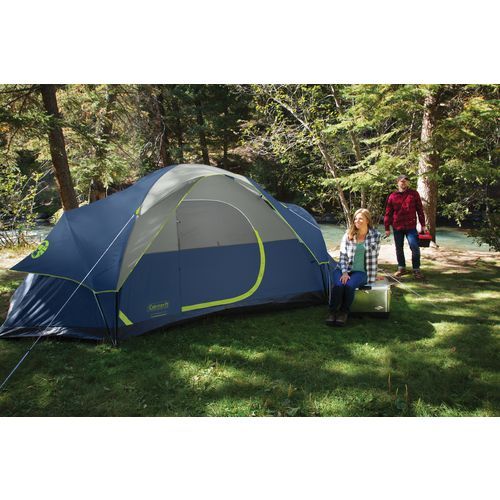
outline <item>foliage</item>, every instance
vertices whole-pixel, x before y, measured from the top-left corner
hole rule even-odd
[[[335,204],[339,188],[348,199],[348,212],[352,212],[363,204],[373,211],[376,219],[382,211],[384,201],[398,173],[415,171],[418,160],[418,122],[423,92],[419,87],[408,85],[263,85],[252,87],[259,119],[254,121],[249,131],[257,154],[267,154],[282,164],[291,191],[303,192],[306,185],[312,188],[318,201],[328,199]],[[314,206],[314,200],[310,199],[309,207]],[[324,188],[318,190],[317,182]]]
[[[241,124],[249,115],[249,97],[245,94],[237,91],[237,87],[226,85],[144,85],[137,88],[137,108],[135,125],[142,142],[140,157],[145,173],[163,165],[183,163],[202,163],[203,157],[201,140],[205,140],[208,150],[210,163],[229,168],[234,165],[230,162],[229,151],[238,144]],[[162,143],[166,144],[164,154],[167,162],[162,158]]]
[[[499,86],[485,86],[469,85],[455,89],[448,102],[448,113],[446,118],[442,120],[438,132],[443,163],[441,171],[441,203],[443,215],[453,218],[459,225],[477,215],[470,233],[479,241],[488,244],[494,249],[499,250],[498,237],[499,221],[497,215],[500,177],[498,151],[499,131]]]
[[[325,184],[325,180],[329,178],[324,159],[318,146],[327,119],[333,112],[329,103],[324,102],[324,88],[320,86],[296,85],[254,85],[249,89],[242,89],[253,96],[256,113],[255,118],[247,123],[243,133],[244,140],[252,149],[255,155],[266,160],[266,168],[256,169],[255,177],[271,190],[278,198],[307,206],[310,210],[321,213],[326,210],[331,211],[336,200],[335,196]]]
[[[473,231],[476,236],[494,233],[494,200],[499,194],[498,143],[498,85],[257,85],[252,88],[257,115],[244,132],[256,154],[272,160],[275,165],[269,168],[267,178],[285,179],[286,190],[298,200],[306,201],[308,208],[324,207],[321,200],[332,200],[334,210],[340,210],[339,193],[345,193],[350,213],[363,203],[371,210],[375,219],[380,221],[386,196],[394,187],[394,178],[403,172],[411,176],[415,187],[419,156],[423,101],[428,92],[439,91],[440,105],[437,114],[436,137],[432,144],[441,161],[438,177],[440,202],[437,215],[453,218],[460,224],[472,214],[483,213]],[[321,154],[319,144],[327,152],[335,169],[325,168],[325,154]],[[308,191],[313,195],[305,200],[301,194]]]
[[[72,168],[73,177],[80,201],[89,201],[93,189],[102,189],[107,193],[110,188],[118,186],[137,177],[139,173],[139,164],[136,133],[129,120],[134,104],[134,87],[130,88],[119,85],[69,85],[61,92],[59,102],[64,118],[68,160]]]
[[[486,219],[484,224],[477,228],[472,228],[470,231],[470,236],[480,245],[484,244],[489,245],[492,250],[500,252],[500,215],[498,212],[498,202],[490,202],[490,211],[488,211],[485,217]]]
[[[333,213],[339,219],[346,218],[361,205],[368,207],[376,220],[381,220],[386,196],[394,187],[394,178],[402,172],[409,174],[416,187],[424,99],[429,92],[439,91],[439,106],[433,147],[440,160],[438,175],[438,216],[454,219],[458,224],[474,222],[473,234],[484,242],[494,230],[496,204],[499,193],[498,145],[499,85],[391,85],[387,84],[335,85],[87,85],[58,85],[58,99],[68,158],[79,201],[93,201],[128,186],[144,174],[170,164],[208,162],[235,172],[250,175],[283,201],[299,203],[316,214]],[[46,174],[51,164],[47,136],[49,122],[42,105],[38,85],[0,85],[0,152],[3,164],[17,165],[26,176],[34,172]],[[50,174],[43,178],[42,194],[35,199],[35,210],[49,215],[57,210],[56,185]]]
[[[35,197],[37,193],[39,181],[41,176],[37,173],[30,177],[22,173],[18,166],[7,163],[4,159],[3,167],[0,171],[0,198],[2,202],[0,205],[0,247],[10,247],[20,245],[30,245],[28,235],[34,225],[35,214],[33,210]]]

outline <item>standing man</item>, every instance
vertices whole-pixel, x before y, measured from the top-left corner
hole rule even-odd
[[[387,200],[386,205],[384,221],[386,237],[390,235],[390,227],[392,224],[398,265],[398,269],[394,276],[400,277],[408,273],[405,262],[404,249],[404,237],[406,237],[412,253],[412,266],[415,279],[423,279],[423,275],[420,271],[420,252],[417,228],[417,214],[422,232],[425,232],[425,220],[423,208],[419,193],[415,190],[409,188],[409,178],[405,175],[400,175],[397,179],[397,186],[398,190],[390,194]]]

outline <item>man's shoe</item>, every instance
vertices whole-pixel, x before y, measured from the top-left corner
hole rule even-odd
[[[421,270],[414,270],[413,273],[415,279],[420,280],[424,280],[424,276],[423,275],[420,271]]]
[[[336,314],[331,312],[325,321],[325,324],[328,326],[336,326]]]
[[[399,269],[392,275],[397,278],[398,278],[403,276],[409,273],[408,272],[406,269]]]
[[[348,313],[346,312],[341,312],[337,314],[337,317],[335,322],[336,326],[340,326],[341,327],[345,325],[347,321],[348,317]]]

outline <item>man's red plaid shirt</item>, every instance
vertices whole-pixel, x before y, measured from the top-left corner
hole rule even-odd
[[[397,191],[390,194],[387,200],[384,221],[385,229],[389,231],[391,224],[395,230],[405,230],[416,229],[417,219],[417,215],[421,226],[425,226],[425,218],[421,199],[419,193],[415,190],[407,189],[403,192]]]

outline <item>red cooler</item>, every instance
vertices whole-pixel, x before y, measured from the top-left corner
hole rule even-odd
[[[422,247],[429,247],[432,240],[432,237],[430,233],[428,232],[424,232],[426,233],[419,233],[418,237],[419,239],[419,246]]]

